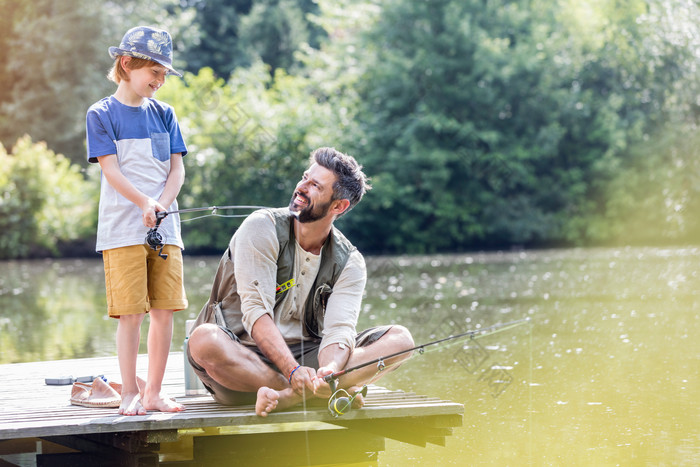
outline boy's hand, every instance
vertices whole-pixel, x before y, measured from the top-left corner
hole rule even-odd
[[[167,211],[160,203],[153,199],[149,197],[141,208],[142,210],[142,216],[143,222],[145,227],[151,228],[155,227],[156,223],[156,212]]]

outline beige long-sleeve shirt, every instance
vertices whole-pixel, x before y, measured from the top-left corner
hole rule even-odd
[[[235,260],[235,273],[243,316],[242,323],[248,335],[240,338],[245,343],[254,344],[250,336],[253,325],[263,314],[268,314],[274,321],[287,343],[295,343],[303,340],[303,312],[306,300],[320,267],[321,257],[303,250],[295,240],[294,285],[288,292],[278,309],[274,311],[277,267],[279,248],[274,224],[271,214],[265,211],[258,211],[247,218],[233,237],[229,245]],[[356,249],[351,254],[329,297],[324,318],[320,350],[331,344],[354,348],[357,321],[366,280],[366,269],[364,259]]]

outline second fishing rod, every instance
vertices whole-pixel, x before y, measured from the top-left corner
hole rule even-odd
[[[331,414],[335,417],[347,413],[350,409],[355,398],[358,394],[367,395],[367,383],[355,394],[351,395],[342,389],[338,389],[338,380],[341,376],[346,375],[360,369],[376,364],[377,368],[375,376],[387,368],[386,361],[392,358],[417,351],[420,356],[425,352],[427,347],[435,346],[450,341],[457,341],[467,338],[473,339],[505,331],[527,323],[531,323],[531,318],[528,317],[508,322],[495,324],[487,327],[467,331],[459,334],[449,336],[429,342],[368,361],[333,373],[324,377],[324,381],[329,384],[332,393],[329,399],[328,407]]]

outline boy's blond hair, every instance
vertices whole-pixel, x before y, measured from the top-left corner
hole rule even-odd
[[[128,75],[121,63],[122,56],[116,56],[112,67],[107,76],[110,80],[118,84],[122,81],[129,81]],[[143,68],[149,66],[158,65],[156,62],[146,59],[131,57],[127,57],[131,59],[127,63],[127,69],[133,70]]]

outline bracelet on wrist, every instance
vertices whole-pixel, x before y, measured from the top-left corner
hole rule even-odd
[[[293,370],[291,370],[288,380],[288,381],[291,386],[292,377],[294,373],[301,365],[297,365]]]

